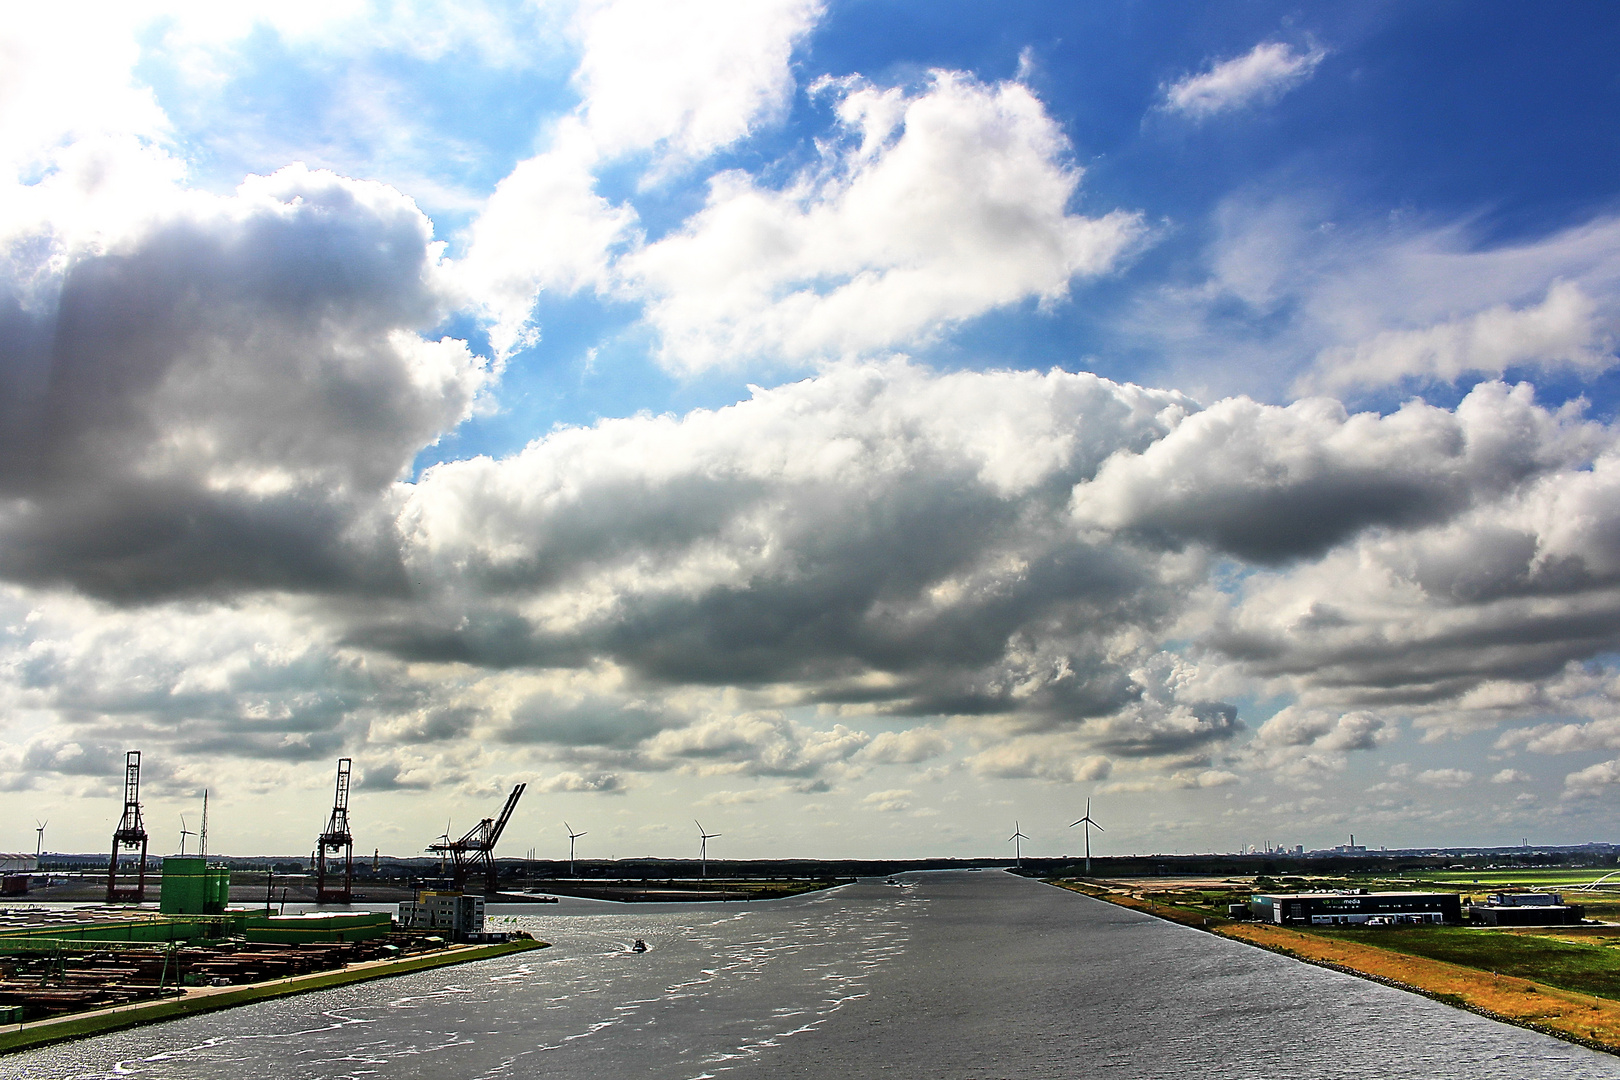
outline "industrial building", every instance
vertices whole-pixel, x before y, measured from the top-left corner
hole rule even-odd
[[[1462,922],[1461,899],[1457,893],[1422,892],[1368,892],[1364,890],[1333,892],[1254,895],[1249,904],[1251,917],[1257,920],[1283,925],[1304,925],[1321,926],[1354,925],[1454,924]]]
[[[224,866],[209,866],[204,856],[168,856],[163,860],[161,871],[160,912],[166,915],[219,915],[225,912],[229,897],[230,869]]]
[[[435,930],[447,932],[455,941],[475,940],[483,935],[485,918],[485,901],[483,897],[455,892],[421,891],[415,900],[400,903],[398,920],[402,929],[410,930]]]
[[[1487,895],[1487,903],[1471,905],[1468,910],[1470,921],[1478,925],[1495,926],[1543,926],[1579,924],[1584,917],[1584,908],[1580,905],[1565,905],[1561,895],[1556,893],[1498,893]]]
[[[29,875],[37,871],[38,859],[36,855],[13,853],[2,853],[0,857],[0,896],[17,896],[27,894],[29,886]]]

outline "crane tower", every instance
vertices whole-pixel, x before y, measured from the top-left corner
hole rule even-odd
[[[317,903],[349,903],[352,899],[353,856],[353,841],[348,814],[348,801],[352,759],[345,757],[338,761],[334,805],[325,829],[319,837],[316,852],[317,874]],[[329,857],[341,854],[341,888],[336,881],[340,871],[338,861]]]
[[[139,787],[141,752],[135,749],[126,753],[125,792],[123,815],[113,837],[107,884],[107,903],[132,902],[137,904],[144,901],[148,837],[142,819],[139,797]]]

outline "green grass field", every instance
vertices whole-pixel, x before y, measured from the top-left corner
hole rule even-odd
[[[1406,929],[1311,930],[1319,936],[1357,942],[1394,951],[1454,963],[1484,971],[1530,979],[1564,989],[1620,1000],[1620,944],[1575,944],[1538,935],[1517,934],[1488,929],[1426,927]]]

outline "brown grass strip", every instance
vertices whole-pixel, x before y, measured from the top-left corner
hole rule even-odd
[[[1565,990],[1523,978],[1496,975],[1489,972],[1358,943],[1343,941],[1267,924],[1235,922],[1093,886],[1053,882],[1077,892],[1172,921],[1208,931],[1305,961],[1367,978],[1416,993],[1505,1022],[1527,1027],[1602,1051],[1620,1054],[1620,1002]]]
[[[1446,962],[1399,953],[1369,945],[1326,938],[1286,928],[1262,924],[1233,923],[1214,928],[1217,933],[1305,960],[1376,979],[1499,1019],[1553,1034],[1613,1053],[1620,1053],[1620,1002],[1564,990],[1522,978],[1502,976]]]

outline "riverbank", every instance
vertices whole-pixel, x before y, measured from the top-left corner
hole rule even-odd
[[[1214,928],[1218,934],[1300,959],[1401,987],[1503,1021],[1518,1024],[1620,1055],[1620,1002],[1567,990],[1526,978],[1503,975],[1357,942],[1333,940],[1311,933],[1263,924],[1234,923]]]
[[[1338,970],[1416,993],[1503,1022],[1515,1024],[1613,1054],[1620,1054],[1620,1001],[1561,988],[1527,978],[1499,974],[1397,950],[1284,927],[1223,919],[1194,909],[1155,903],[1088,882],[1053,882],[1060,887],[1272,951],[1305,962]]]
[[[486,945],[455,946],[442,951],[396,959],[357,962],[345,968],[238,986],[189,988],[180,996],[25,1023],[0,1031],[0,1054],[150,1023],[219,1010],[268,999],[476,961],[547,947],[548,943],[522,938],[513,941]]]

